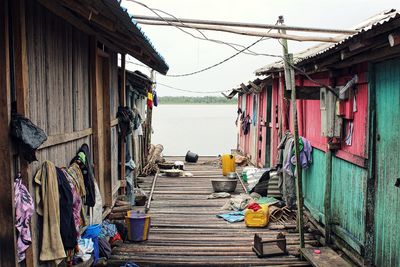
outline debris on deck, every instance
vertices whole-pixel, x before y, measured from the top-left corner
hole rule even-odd
[[[338,254],[332,249],[328,247],[321,247],[317,249],[317,250],[313,248],[302,248],[301,251],[302,255],[315,267],[328,267],[332,266],[339,267],[349,267],[353,266],[346,261]]]
[[[149,213],[152,221],[148,240],[143,242],[125,243],[121,246],[114,248],[113,253],[108,263],[111,266],[121,266],[127,262],[133,262],[141,266],[272,266],[309,266],[309,263],[299,258],[299,239],[294,218],[288,219],[285,223],[270,221],[267,227],[261,228],[248,228],[243,221],[230,223],[215,216],[229,212],[221,209],[228,200],[224,198],[206,199],[214,192],[210,181],[214,179],[223,178],[220,165],[215,163],[215,158],[208,158],[200,157],[197,163],[185,163],[185,171],[192,173],[192,177],[183,176],[173,177],[162,176],[158,177],[154,190]],[[275,257],[259,258],[252,250],[255,233],[261,240],[275,240],[279,232],[285,236],[287,253]],[[153,182],[152,177],[145,177],[141,187],[146,193],[150,192]],[[318,243],[312,234],[306,232],[305,237],[306,248],[318,244]],[[234,198],[243,195],[253,200],[249,195],[245,195],[242,186],[237,186],[236,191],[230,195]],[[263,201],[278,201],[273,198],[259,198]],[[182,158],[166,158],[171,163]],[[143,210],[140,206],[134,209]],[[242,210],[247,206],[243,205]]]

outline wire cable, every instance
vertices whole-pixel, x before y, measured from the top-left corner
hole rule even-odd
[[[200,33],[203,37],[199,37],[195,35],[190,32],[185,30],[178,26],[166,20],[155,11],[168,15],[177,20],[180,24],[185,25],[187,25],[182,22],[175,16],[165,11],[159,9],[153,8],[151,8],[144,4],[140,2],[133,0],[126,0],[126,1],[138,4],[144,7],[149,10],[168,24],[176,28],[186,34],[187,34],[196,39],[203,40],[226,45],[232,48],[237,51],[240,49],[236,47],[245,48],[245,46],[243,45],[230,42],[225,42],[220,40],[212,39],[208,38],[202,31],[194,27],[189,25],[190,28]],[[274,56],[276,55],[272,55],[263,53],[257,53],[248,49],[247,50],[248,52],[245,51],[242,53],[255,56]],[[271,39],[271,38],[264,37],[264,41],[265,40]]]
[[[222,41],[216,40],[212,40],[214,41],[228,45],[238,51],[238,52],[231,56],[217,63],[194,72],[179,74],[170,74],[164,75],[170,77],[184,77],[194,75],[208,70],[218,66],[228,61],[233,58],[242,53],[247,53],[245,51],[256,44],[268,38],[262,37],[250,45],[240,50],[228,43]],[[162,17],[156,11],[163,13],[172,17],[179,21],[180,20],[173,15],[159,9],[151,8],[144,4],[138,1],[132,0],[125,0],[127,1],[135,3],[140,5],[146,8],[170,25],[175,27],[197,39],[203,39],[192,34],[180,28],[179,26],[173,25]],[[210,41],[203,32],[190,25],[189,24],[189,28],[196,30],[201,33],[206,40]],[[265,54],[261,55],[272,57],[276,57],[283,58],[279,55]],[[252,55],[260,55],[262,54],[257,54],[252,51]],[[184,25],[186,25],[182,22],[178,22]],[[267,31],[271,32],[272,28]]]
[[[210,94],[213,93],[217,94],[222,93],[229,91],[230,90],[218,91],[197,91],[185,89],[174,87],[163,83],[157,82],[157,85],[159,85],[175,90],[185,92],[193,93],[197,93],[201,94],[208,93]]]
[[[164,76],[173,77],[184,77],[193,75],[198,74],[213,68],[218,66],[224,63],[237,56],[247,49],[262,41],[263,37],[262,37],[248,46],[225,59],[216,63],[212,65],[199,70],[187,73],[179,74],[168,74]]]

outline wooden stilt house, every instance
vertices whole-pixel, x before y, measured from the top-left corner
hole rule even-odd
[[[117,158],[125,155],[125,145],[118,146],[118,138],[116,114],[118,106],[127,104],[125,90],[118,90],[126,86],[125,55],[129,54],[153,69],[163,74],[167,72],[168,66],[117,0],[88,1],[58,0],[0,0],[0,89],[0,123],[2,130],[0,136],[1,173],[0,202],[0,266],[17,266],[16,253],[13,178],[20,171],[24,182],[33,196],[32,179],[39,165],[45,160],[53,161],[57,166],[67,166],[83,143],[89,144],[93,160],[96,179],[100,187],[105,213],[113,205],[124,178],[124,160],[120,166]],[[8,130],[12,111],[28,118],[47,133],[48,139],[37,151],[38,162],[29,164],[19,156],[17,146],[11,142]],[[39,262],[38,253],[41,238],[38,223],[38,217],[34,215],[31,222],[32,244],[26,253],[25,266],[38,266],[45,263]],[[118,57],[121,58],[121,87],[118,86]]]
[[[380,14],[358,33],[334,45],[323,45],[306,51],[307,55],[296,62],[296,81],[299,134],[310,141],[313,147],[313,163],[307,170],[303,170],[303,187],[305,208],[310,219],[318,224],[324,236],[323,242],[340,249],[356,264],[362,266],[400,266],[399,248],[400,232],[397,221],[400,210],[400,144],[397,137],[400,132],[400,36],[398,32],[400,28],[400,15],[394,10]],[[272,79],[272,90],[277,92],[278,100],[270,113],[271,121],[278,120],[278,137],[287,130],[292,131],[292,117],[286,96],[291,94],[284,89],[284,78],[282,62],[257,70],[257,74],[266,75]],[[276,158],[276,139],[271,135],[271,159]]]

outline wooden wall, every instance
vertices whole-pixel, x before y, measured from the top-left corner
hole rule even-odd
[[[50,160],[60,167],[67,166],[83,143],[88,143],[93,153],[93,116],[92,112],[93,100],[92,84],[93,80],[91,52],[96,50],[88,34],[82,32],[34,1],[26,1],[26,31],[27,89],[26,98],[20,98],[28,103],[27,109],[23,114],[47,133],[48,139],[39,149],[37,153],[38,161],[29,165],[27,173],[29,189],[33,189],[33,177],[41,163],[45,160]],[[111,155],[106,163],[111,167],[111,175],[106,177],[109,188],[106,192],[111,192],[112,196],[107,196],[111,201],[115,201],[120,185],[118,173],[118,136],[116,124],[116,114],[119,103],[118,88],[118,70],[117,53],[108,48],[109,67],[109,82],[109,89],[110,125],[110,147],[104,150]],[[30,248],[27,266],[38,266],[43,264],[38,262],[40,247],[40,220],[35,213],[32,219],[33,244]]]
[[[83,143],[87,143],[91,146],[90,96],[89,75],[89,39],[87,35],[79,31],[51,13],[33,1],[27,1],[26,18],[27,57],[29,78],[29,88],[28,93],[29,109],[25,115],[46,132],[49,137],[47,142],[37,151],[38,161],[30,164],[28,173],[29,184],[31,188],[34,174],[44,160],[50,160],[58,166],[67,166]],[[34,266],[38,266],[38,254],[40,250],[40,222],[35,213],[32,221],[33,243],[33,256],[32,260]],[[82,138],[64,143],[66,134],[70,134],[70,137],[82,136]]]

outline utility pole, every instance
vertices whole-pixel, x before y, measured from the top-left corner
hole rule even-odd
[[[284,70],[285,74],[285,79],[286,89],[291,91],[292,115],[292,122],[294,139],[294,143],[296,162],[296,186],[297,208],[297,226],[299,233],[300,244],[300,248],[304,248],[303,216],[303,203],[302,180],[302,169],[300,161],[299,140],[298,127],[297,108],[296,97],[295,74],[293,67],[293,54],[288,54],[288,45],[286,39],[281,39],[280,41],[283,47]],[[278,22],[282,25],[284,24],[284,20],[283,16],[279,16]],[[286,30],[282,29],[284,30],[279,30],[284,34],[286,34]]]

